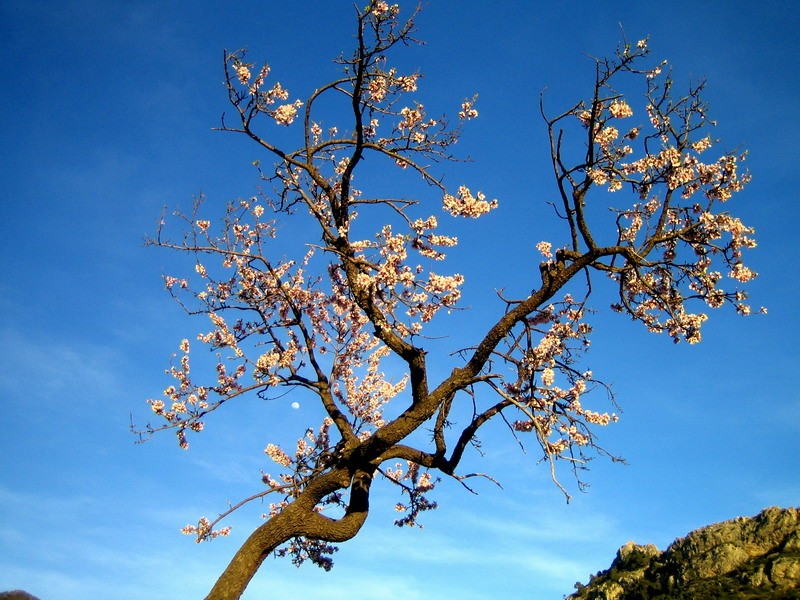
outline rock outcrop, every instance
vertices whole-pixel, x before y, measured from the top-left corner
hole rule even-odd
[[[32,595],[24,591],[20,590],[11,590],[13,591],[0,592],[0,600],[40,600]]]
[[[697,530],[675,541],[662,553],[653,545],[639,546],[630,541],[619,550],[610,568],[592,577],[587,585],[576,584],[577,591],[566,600],[800,600],[800,509],[771,507],[752,518],[741,517]]]

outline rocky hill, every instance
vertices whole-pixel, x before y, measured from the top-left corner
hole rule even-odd
[[[653,545],[639,546],[630,541],[619,550],[609,569],[591,577],[588,585],[576,584],[577,591],[566,600],[800,600],[800,509],[771,507],[752,518],[741,517],[697,530],[675,541],[663,553]]]
[[[0,600],[39,600],[36,597],[24,591],[20,590],[12,590],[14,591],[0,592]]]

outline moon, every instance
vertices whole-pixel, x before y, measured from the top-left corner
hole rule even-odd
[[[299,402],[295,402],[297,401],[293,402],[292,401],[291,407],[294,409],[299,409],[300,405]]]

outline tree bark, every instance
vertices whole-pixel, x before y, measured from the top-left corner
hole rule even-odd
[[[225,570],[218,579],[210,592],[205,600],[238,600],[266,557],[279,546],[296,535],[297,523],[300,516],[298,508],[295,504],[291,504],[280,513],[256,529],[241,546]]]
[[[373,470],[359,470],[350,478],[346,469],[338,469],[323,475],[311,482],[301,495],[278,514],[256,529],[238,550],[207,596],[205,600],[238,600],[266,557],[284,543],[295,537],[303,537],[332,542],[342,542],[353,538],[360,530],[367,518],[369,507],[369,494]],[[349,487],[351,491],[347,511],[342,518],[335,520],[318,513],[314,509],[322,498],[333,491]]]

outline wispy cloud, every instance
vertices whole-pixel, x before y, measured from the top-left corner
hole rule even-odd
[[[5,354],[0,364],[0,384],[7,393],[21,393],[28,397],[33,394],[45,400],[49,398],[55,403],[65,391],[80,392],[83,401],[99,399],[103,392],[119,388],[118,379],[114,369],[116,353],[110,348],[85,342],[69,344],[57,338],[45,337],[32,338],[15,329],[7,328],[0,331],[0,346],[14,350]]]
[[[200,597],[213,580],[213,571],[223,565],[232,548],[221,545],[198,547],[179,534],[176,527],[167,529],[153,523],[162,520],[156,509],[151,516],[144,506],[140,514],[129,513],[126,506],[110,506],[100,498],[88,494],[54,496],[49,494],[22,493],[0,486],[0,504],[15,521],[3,523],[0,536],[0,589],[24,588],[39,597],[61,600],[77,600],[89,597],[131,600],[142,597],[163,598]],[[187,550],[192,551],[192,561],[183,561],[180,557],[187,555]]]

